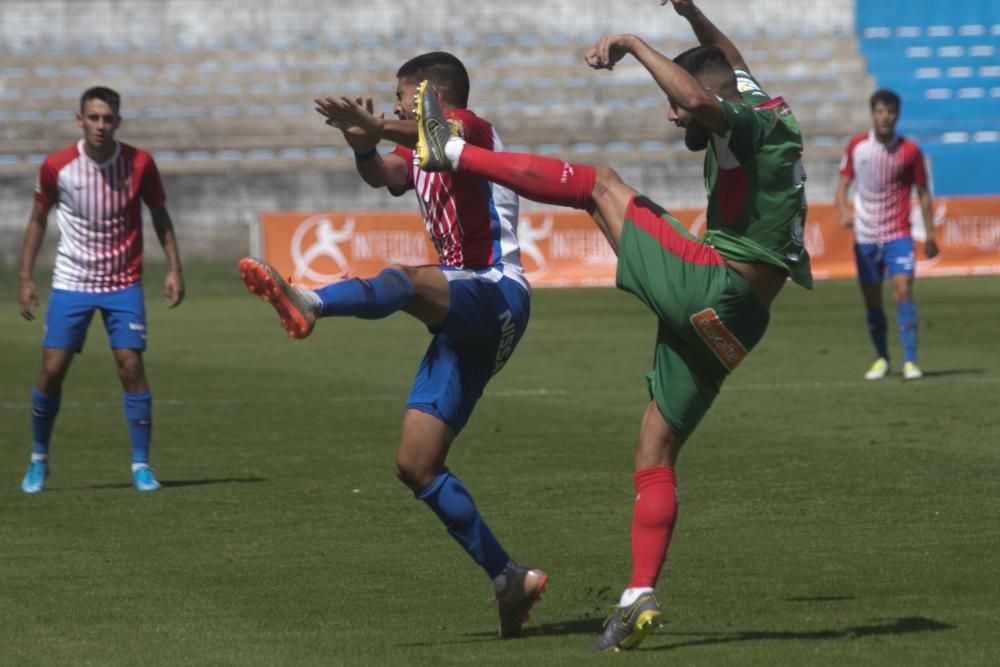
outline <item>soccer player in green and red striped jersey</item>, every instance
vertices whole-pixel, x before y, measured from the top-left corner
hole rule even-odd
[[[491,152],[468,144],[452,134],[427,81],[418,89],[418,157],[423,171],[451,170],[476,174],[536,201],[588,210],[618,255],[616,286],[639,297],[659,318],[653,369],[647,376],[650,399],[641,423],[635,459],[636,500],[632,524],[632,576],[616,610],[591,650],[616,651],[634,648],[663,617],[653,591],[666,556],[677,513],[675,465],[680,450],[720,390],[722,383],[762,337],[768,324],[770,305],[789,278],[808,289],[812,283],[808,255],[803,245],[805,206],[801,134],[787,103],[764,95],[734,45],[688,0],[668,0],[692,25],[702,45],[670,60],[632,34],[603,37],[585,58],[594,69],[610,69],[629,53],[646,68],[669,99],[668,119],[685,129],[685,142],[693,151],[706,149],[705,174],[709,197],[707,230],[701,239],[695,238],[662,208],[623,182],[613,170],[533,155]]]

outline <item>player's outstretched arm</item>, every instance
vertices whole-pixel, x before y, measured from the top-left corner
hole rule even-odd
[[[669,2],[677,13],[688,21],[695,33],[700,45],[705,46],[713,46],[722,50],[730,64],[735,69],[749,71],[748,66],[734,43],[705,16],[692,0],[660,0],[660,4],[664,5]]]
[[[375,148],[383,138],[406,146],[415,146],[417,138],[416,122],[386,120],[383,113],[375,115],[372,98],[319,97],[314,100],[317,112],[326,118],[326,124],[341,130],[345,140],[354,152],[356,168],[364,181],[373,188],[387,187],[392,193],[400,193],[405,190],[408,182],[408,168],[402,157],[394,154],[380,155]]]
[[[166,208],[162,206],[150,207],[152,223],[167,260],[169,269],[164,284],[164,296],[170,309],[180,304],[185,294],[185,288],[178,248],[172,220]]]
[[[721,134],[726,130],[725,116],[718,99],[685,70],[651,47],[636,35],[615,35],[603,37],[584,57],[588,65],[595,69],[610,69],[627,54],[631,53],[650,73],[672,103],[688,111],[703,125],[711,131]]]
[[[48,207],[39,202],[35,201],[27,224],[20,257],[18,280],[18,299],[19,311],[23,318],[29,321],[34,319],[34,309],[38,304],[36,289],[32,278],[33,266],[42,243],[47,225],[47,219]]]

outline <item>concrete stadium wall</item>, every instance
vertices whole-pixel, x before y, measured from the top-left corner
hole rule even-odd
[[[70,60],[79,47],[140,49],[155,45],[168,51],[188,45],[204,48],[248,41],[265,44],[309,40],[326,44],[358,44],[371,37],[407,37],[423,48],[461,36],[487,40],[490,34],[559,33],[573,39],[610,32],[637,32],[650,37],[679,34],[690,40],[688,24],[653,0],[633,0],[610,3],[606,0],[508,0],[502,3],[369,0],[363,3],[310,0],[3,0],[0,4],[0,50],[65,51]],[[250,230],[260,212],[271,210],[313,210],[340,209],[413,210],[413,195],[397,199],[366,187],[352,171],[311,167],[278,172],[254,171],[234,167],[232,171],[198,174],[165,172],[169,209],[176,221],[183,257],[236,257],[249,247]],[[722,28],[736,36],[750,32],[780,37],[782,33],[848,34],[854,26],[854,2],[817,0],[798,10],[789,9],[788,0],[704,0],[703,4]],[[700,206],[704,201],[700,156],[670,154],[661,162],[612,164],[627,181],[668,208]],[[0,176],[0,264],[16,263],[25,222],[30,211],[34,175]],[[836,165],[830,158],[810,161],[807,150],[806,161],[811,201],[832,201]],[[40,263],[50,262],[55,245],[55,230],[49,230]],[[154,261],[161,256],[151,233],[147,234],[147,255]],[[0,89],[6,83],[0,71]],[[129,142],[127,130],[120,137]]]
[[[383,191],[369,188],[351,171],[315,171],[196,174],[175,174],[163,176],[168,199],[167,206],[175,223],[183,258],[225,259],[242,257],[249,250],[251,233],[259,214],[266,211],[295,210],[416,210],[416,202],[412,193],[396,198]],[[624,180],[669,209],[703,206],[705,198],[701,169],[701,154],[691,154],[673,162],[615,166]],[[32,205],[33,179],[21,177],[0,179],[0,264],[17,264],[25,224]],[[833,200],[837,163],[828,161],[806,162],[808,196],[811,202],[829,202]],[[39,259],[39,266],[50,265],[56,244],[55,217],[50,215],[49,229]],[[147,257],[153,262],[163,258],[151,229],[147,229],[146,240]],[[541,206],[522,199],[524,211]]]
[[[263,41],[307,38],[356,41],[367,36],[411,36],[419,40],[474,31],[482,34],[550,31],[571,35],[612,32],[641,32],[646,35],[688,31],[686,23],[653,0],[616,1],[598,0],[510,0],[500,3],[470,2],[423,2],[416,0],[368,0],[362,3],[313,0],[109,0],[6,0],[0,4],[0,39],[7,47],[69,45],[91,42],[110,44],[123,42],[131,45],[221,42],[251,38]],[[797,10],[786,0],[704,0],[705,9],[726,31],[781,31],[852,32],[854,24],[854,3],[841,0],[815,0]]]

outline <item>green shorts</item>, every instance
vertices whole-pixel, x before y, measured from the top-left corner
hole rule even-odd
[[[723,380],[746,356],[763,335],[769,320],[769,312],[760,303],[743,277],[726,264],[715,248],[692,236],[663,209],[643,196],[638,195],[630,201],[621,235],[616,282],[619,288],[635,295],[657,315],[659,322],[653,369],[647,377],[650,394],[673,431],[683,439],[687,439],[719,393]]]

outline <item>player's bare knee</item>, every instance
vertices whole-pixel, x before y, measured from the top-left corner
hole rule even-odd
[[[131,388],[144,383],[144,369],[140,358],[136,357],[129,357],[124,359],[120,358],[117,361],[117,369],[119,377],[124,387],[131,390]]]
[[[422,466],[412,464],[408,462],[404,462],[397,459],[394,467],[394,471],[397,479],[409,488],[416,494],[433,481],[434,476]]]
[[[606,166],[599,166],[595,168],[595,180],[592,195],[595,199],[606,192],[623,183],[622,179],[614,169]]]
[[[59,360],[45,359],[38,375],[37,384],[43,393],[50,395],[60,390],[64,379],[68,370],[68,365]]]
[[[65,369],[55,368],[49,368],[44,365],[39,374],[36,385],[44,395],[52,395],[61,391],[61,389],[65,375]]]

